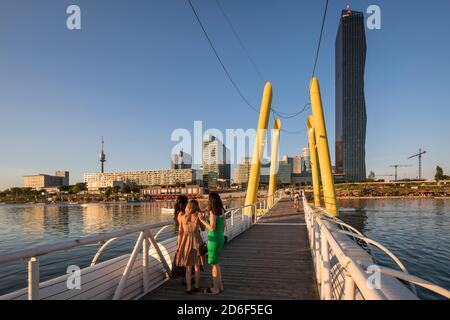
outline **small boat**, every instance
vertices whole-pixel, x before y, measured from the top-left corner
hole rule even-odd
[[[356,208],[339,208],[339,212],[356,212]]]
[[[172,208],[161,208],[161,213],[164,214],[174,214],[174,209]]]

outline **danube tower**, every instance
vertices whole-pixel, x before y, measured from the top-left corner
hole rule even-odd
[[[101,147],[101,151],[99,155],[99,160],[101,164],[101,173],[104,173],[104,162],[106,162],[106,157],[104,151],[104,141],[102,136]]]
[[[342,11],[336,42],[336,140],[335,148],[336,163],[336,173],[343,176],[345,181],[360,181],[366,179],[365,149],[366,135],[366,125],[367,121],[365,95],[364,88],[364,79],[367,47],[366,43],[364,19],[362,12],[351,11],[348,5],[347,9]]]

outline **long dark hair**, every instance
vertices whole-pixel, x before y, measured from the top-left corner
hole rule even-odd
[[[223,215],[223,214],[225,211],[222,201],[219,194],[215,192],[211,192],[209,195],[209,211],[211,211],[214,215],[219,216]]]
[[[184,214],[185,212],[186,207],[188,203],[188,197],[184,195],[179,195],[176,200],[175,206],[174,209],[174,219],[176,224],[178,225],[178,217],[179,213],[180,213]]]

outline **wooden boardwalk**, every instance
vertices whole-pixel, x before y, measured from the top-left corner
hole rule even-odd
[[[191,299],[195,300],[216,299],[242,299],[265,300],[271,299],[308,300],[319,299],[318,295],[303,213],[296,213],[289,199],[283,199],[263,218],[254,226],[228,243],[223,250],[221,257],[221,265],[223,277],[224,291],[221,295],[208,296],[200,292],[189,295],[185,293],[180,279],[170,280],[142,298],[146,300],[153,299]],[[201,289],[206,288],[212,284],[209,266],[202,274]]]

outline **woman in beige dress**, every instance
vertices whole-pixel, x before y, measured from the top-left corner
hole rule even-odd
[[[198,202],[195,200],[190,200],[185,210],[185,214],[178,216],[179,227],[178,240],[178,246],[175,261],[176,265],[179,266],[186,267],[186,282],[187,288],[186,293],[189,294],[193,292],[197,292],[199,290],[200,280],[200,266],[202,265],[201,248],[200,224],[198,217],[198,213],[200,210]],[[192,290],[192,267],[195,271],[195,286]]]

